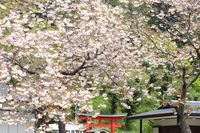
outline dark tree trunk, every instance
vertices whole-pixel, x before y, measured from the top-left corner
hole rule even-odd
[[[186,99],[187,88],[186,77],[186,69],[187,68],[183,67],[182,79],[181,94],[181,102],[179,104],[177,108],[178,122],[179,125],[181,130],[181,133],[192,133],[190,128],[189,125],[188,126],[185,120],[185,111],[184,113],[185,108],[184,110]]]
[[[125,126],[126,130],[131,130],[131,123],[129,119],[125,119]],[[127,110],[127,116],[131,116],[132,114],[132,110]]]
[[[177,111],[178,115],[177,113],[178,117],[178,122],[180,123],[178,123],[180,127],[181,131],[181,133],[192,133],[190,128],[189,125],[188,126],[185,120],[184,109],[184,104],[181,104],[180,102],[178,109],[178,113]]]
[[[111,94],[111,114],[115,114],[117,109],[117,98],[115,94]]]
[[[61,121],[60,120],[58,124],[59,128],[59,133],[65,133],[65,124]]]
[[[72,106],[71,109],[72,119],[75,120],[76,116],[76,105]]]

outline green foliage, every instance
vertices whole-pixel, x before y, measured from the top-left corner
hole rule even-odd
[[[126,104],[132,107],[130,108],[132,109],[125,109],[121,106],[120,102],[121,102],[116,96],[115,94],[109,93],[108,95],[108,99],[106,100],[102,97],[104,96],[100,96],[92,100],[92,102],[94,106],[95,109],[100,110],[100,113],[103,114],[112,114],[113,107],[116,113],[114,114],[127,113],[130,115],[132,115],[148,111],[158,108],[160,104],[157,100],[157,99],[154,93],[152,93],[152,97],[149,99],[145,99],[147,98],[139,93],[133,95],[133,100],[132,102],[128,101],[127,102]],[[133,132],[138,133],[139,131],[139,121],[136,121],[124,119],[124,120],[122,123],[122,127],[116,130],[117,133],[122,133],[122,132],[126,133]],[[141,80],[138,79],[134,76],[131,78],[128,81],[128,85],[134,87],[139,86],[137,87],[145,86],[145,83]],[[152,129],[151,125],[154,124],[150,121],[143,121],[143,132],[146,133],[151,133]],[[98,87],[102,90],[102,94],[107,92],[108,90],[112,88],[112,86],[110,85],[106,85],[102,83],[100,83]],[[103,103],[107,105],[107,107],[105,108],[99,108],[98,105]],[[136,101],[137,97],[138,98],[140,97],[143,99],[140,101]],[[133,75],[134,75],[134,73],[133,71]]]
[[[27,65],[31,65],[29,67],[30,70],[37,71],[42,71],[44,67],[46,64],[44,60],[40,58],[36,58],[35,56],[31,55],[28,57],[23,57],[19,59],[19,63],[23,66]]]
[[[172,42],[166,38],[164,38],[164,45],[167,46],[168,50],[171,51],[175,51],[176,49],[177,48],[173,47],[173,42]]]
[[[107,3],[113,6],[117,6],[120,5],[120,0],[106,0]]]
[[[9,82],[11,85],[16,86],[18,82],[18,80],[13,77],[12,76]]]
[[[138,6],[136,6],[131,3],[129,3],[128,6],[128,13],[132,16],[133,13],[135,12],[139,12],[145,15],[146,14],[147,14],[149,9],[145,4]]]
[[[194,82],[193,84],[188,90],[188,96],[189,100],[191,100],[200,101],[200,77],[196,80],[195,84]]]
[[[101,104],[105,104],[108,108],[110,104],[109,101],[106,100],[102,97],[104,96],[99,96],[94,99],[92,99],[92,103],[93,107],[95,110],[96,111],[101,113],[102,114],[110,114],[109,109],[107,108],[99,108],[100,103]]]
[[[5,8],[0,8],[0,15],[1,13],[0,18],[2,18],[8,15],[11,9],[16,7],[16,3],[7,2],[3,0],[2,2],[2,6]]]
[[[11,52],[12,49],[13,51],[14,47],[12,46],[8,46],[0,44],[0,49],[2,49],[6,51],[7,52]]]
[[[139,120],[133,121],[134,120],[130,121],[132,129],[133,130],[128,131],[124,129],[122,131],[122,129],[117,131],[117,133],[139,133],[140,131],[140,121]],[[153,123],[152,122],[147,120],[143,120],[142,125],[143,125],[143,129],[142,132],[145,133],[152,133],[152,127]]]

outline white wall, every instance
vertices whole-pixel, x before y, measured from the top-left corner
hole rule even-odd
[[[0,124],[0,133],[34,133],[34,131],[26,131],[26,130],[25,126],[18,123],[19,124],[14,125],[10,125],[3,123],[4,124]]]
[[[177,119],[162,119],[160,120],[154,120],[155,123],[154,126],[166,126],[177,125]],[[186,119],[187,124],[195,126],[200,126],[200,119]]]
[[[25,127],[27,126],[25,125],[23,125],[18,122],[15,123],[17,124],[11,125],[10,125],[5,122],[1,121],[0,126],[0,133],[34,133],[34,131],[27,131]],[[0,120],[3,116],[4,111],[0,111]],[[31,117],[28,119],[34,118],[34,116],[32,115],[28,116]]]
[[[153,127],[153,133],[159,133],[159,128],[157,127]]]
[[[154,126],[156,127],[153,127],[153,133],[159,133],[159,128],[155,126],[168,126],[177,125],[177,119],[161,119],[159,120],[154,120]],[[191,119],[186,119],[187,124],[191,125],[192,126],[200,126],[200,119],[191,118],[193,119],[189,118]]]

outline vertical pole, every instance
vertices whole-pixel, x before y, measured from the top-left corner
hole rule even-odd
[[[90,124],[88,123],[86,123],[86,133],[90,131]]]
[[[142,119],[140,119],[140,133],[142,133]]]
[[[7,125],[8,129],[8,133],[10,132],[10,125]]]
[[[102,124],[102,120],[100,118],[98,121],[98,124]]]
[[[66,131],[65,127],[65,123],[62,121],[60,119],[58,123],[59,133],[65,133]]]
[[[111,133],[114,133],[115,131],[115,120],[110,120],[111,126]]]
[[[76,116],[76,105],[73,105],[71,108],[72,119],[75,120]]]

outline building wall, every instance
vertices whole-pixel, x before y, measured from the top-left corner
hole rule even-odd
[[[159,133],[159,128],[157,127],[153,127],[153,133]]]
[[[34,131],[30,131],[26,130],[26,125],[22,125],[22,124],[16,122],[14,125],[10,125],[5,122],[1,120],[0,127],[0,133],[34,133]],[[4,115],[3,116],[4,112],[5,111],[0,111],[0,120]],[[30,119],[34,118],[34,115],[29,115],[28,119],[32,120]]]
[[[19,124],[14,125],[10,125],[3,123],[4,124],[0,124],[0,133],[34,133],[34,131],[26,131],[26,130],[25,126],[18,123]]]
[[[153,133],[178,133],[180,132],[178,127],[177,126],[177,120],[175,119],[162,119],[158,120],[154,120],[155,124],[154,122]],[[199,133],[200,129],[199,131],[200,127],[200,119],[196,119],[192,118],[194,119],[188,119],[186,120],[187,124],[191,126],[191,130],[195,133]]]
[[[166,126],[177,125],[177,119],[161,119],[159,120],[154,120],[155,124],[154,126]],[[186,120],[187,124],[195,126],[200,126],[200,119],[188,119]]]

